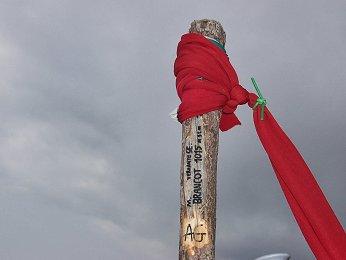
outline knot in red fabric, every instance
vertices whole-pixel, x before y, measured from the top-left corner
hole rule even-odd
[[[251,104],[252,102],[251,95],[239,84],[238,77],[227,55],[207,39],[199,34],[190,33],[182,36],[177,49],[177,57],[174,64],[174,71],[176,78],[176,88],[181,101],[178,111],[178,119],[181,123],[189,118],[216,110],[221,110],[222,114],[220,120],[220,131],[226,131],[236,125],[240,125],[240,122],[234,113],[238,105],[244,104],[248,102],[250,97]]]
[[[227,114],[232,113],[236,110],[237,106],[240,105],[247,103],[249,99],[249,92],[240,85],[238,84],[239,85],[235,85],[231,90],[230,94],[230,98],[226,103],[222,111],[222,112]]]

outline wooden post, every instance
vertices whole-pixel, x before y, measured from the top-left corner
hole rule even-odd
[[[182,127],[182,152],[180,174],[181,185],[180,196],[180,227],[179,250],[179,260],[194,260],[196,259],[207,260],[215,259],[215,242],[216,220],[216,181],[218,148],[219,138],[219,123],[221,111],[213,111],[202,115],[191,118],[183,122]],[[226,36],[224,31],[220,23],[213,20],[204,20],[192,21],[189,32],[198,33],[215,39],[224,45]]]

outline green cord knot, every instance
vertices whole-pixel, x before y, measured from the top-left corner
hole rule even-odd
[[[251,80],[259,97],[256,102],[254,106],[253,107],[254,110],[258,105],[261,106],[261,112],[260,119],[263,120],[264,118],[264,107],[265,107],[267,103],[266,99],[262,96],[261,92],[254,78],[252,77],[251,76]]]

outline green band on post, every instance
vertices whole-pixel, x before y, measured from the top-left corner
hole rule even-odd
[[[207,36],[203,36],[208,39],[209,39],[209,40],[223,51],[226,53],[225,47],[217,40],[213,38]]]
[[[257,93],[259,97],[256,102],[254,106],[253,107],[254,110],[259,104],[261,107],[261,114],[260,119],[263,120],[264,118],[264,107],[266,106],[267,102],[265,98],[264,99],[259,88],[254,78],[252,77],[251,76],[251,80]]]

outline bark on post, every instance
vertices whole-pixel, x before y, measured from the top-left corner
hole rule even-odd
[[[180,227],[179,250],[179,260],[207,260],[215,259],[215,242],[216,220],[216,191],[217,163],[219,136],[219,123],[221,111],[213,111],[206,114],[189,119],[183,122],[182,127],[182,153],[180,173],[181,188],[180,193]],[[213,20],[204,20],[192,21],[189,32],[198,33],[216,39],[224,45],[226,36],[221,24]]]

